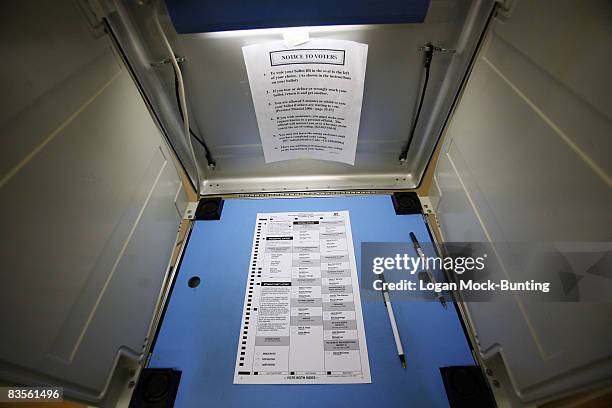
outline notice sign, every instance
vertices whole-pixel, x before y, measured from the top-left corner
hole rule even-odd
[[[295,48],[289,48],[281,41],[242,47],[266,163],[291,159],[315,159],[335,161],[354,165],[362,103],[367,54],[367,45],[350,41],[314,39]]]

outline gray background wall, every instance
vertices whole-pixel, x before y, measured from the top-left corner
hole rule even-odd
[[[523,275],[512,267],[504,242],[541,242],[612,241],[612,84],[609,71],[612,64],[612,3],[604,1],[584,1],[536,2],[514,1],[512,11],[495,19],[448,130],[436,172],[435,185],[440,191],[438,215],[445,241],[493,242],[497,274],[513,279]],[[522,401],[530,401],[610,380],[612,376],[612,307],[608,304],[586,303],[550,303],[528,304],[518,301],[510,303],[473,303],[468,305],[470,317],[477,334],[481,354],[490,361],[503,359],[514,389]],[[609,284],[598,289],[612,292]],[[579,285],[588,285],[588,276]]]
[[[2,97],[0,102],[0,258],[2,266],[0,292],[0,379],[9,382],[65,383],[69,396],[92,400],[102,394],[115,367],[131,368],[139,357],[168,264],[180,218],[175,202],[183,200],[178,176],[171,157],[134,84],[103,33],[89,26],[77,3],[72,1],[24,1],[3,4],[0,20]]]

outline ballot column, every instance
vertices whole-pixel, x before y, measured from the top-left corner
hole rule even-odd
[[[262,237],[265,244],[262,273],[259,281],[258,300],[256,311],[256,331],[253,361],[253,375],[289,375],[290,333],[290,322],[289,315],[291,292],[291,271],[293,240],[291,224],[283,220],[276,221],[271,218],[267,223],[267,227]]]
[[[323,319],[324,329],[325,366],[327,375],[353,375],[362,373],[354,298],[354,291],[359,289],[353,287],[348,245],[344,217],[338,216],[325,221],[321,223],[320,232]]]
[[[320,254],[319,239],[319,221],[311,219],[303,220],[296,217],[293,221],[293,247],[292,280],[290,340],[291,349],[289,365],[291,375],[308,374],[324,374],[324,350],[322,341],[323,333],[321,290]]]

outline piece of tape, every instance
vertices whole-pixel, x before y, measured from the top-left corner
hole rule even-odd
[[[283,32],[283,39],[286,47],[290,48],[299,45],[303,44],[309,41],[309,32],[305,30],[288,30]]]

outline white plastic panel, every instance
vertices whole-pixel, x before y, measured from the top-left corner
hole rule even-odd
[[[0,257],[3,267],[0,289],[0,381],[12,384],[38,384],[63,386],[66,397],[97,403],[107,401],[112,375],[126,382],[126,373],[138,363],[158,299],[180,219],[175,203],[179,194],[180,181],[162,138],[128,73],[114,54],[107,38],[89,29],[74,1],[21,2],[4,5],[2,30],[3,54],[15,56],[4,61],[0,69],[6,88],[0,111]]]
[[[355,166],[323,161],[297,160],[265,164],[241,48],[245,45],[281,40],[283,30],[254,30],[250,32],[233,32],[178,35],[178,44],[182,54],[188,61],[184,64],[190,100],[195,124],[207,138],[218,162],[217,170],[210,172],[205,188],[207,192],[228,192],[244,190],[278,189],[283,190],[345,188],[409,188],[418,185],[424,167],[429,158],[431,143],[424,134],[428,126],[436,127],[443,118],[444,113],[434,114],[434,104],[445,102],[453,96],[443,92],[442,82],[453,80],[457,85],[463,73],[449,72],[449,65],[454,57],[450,54],[435,56],[432,65],[432,73],[418,134],[415,139],[406,164],[400,164],[398,157],[407,139],[420,92],[423,70],[423,54],[416,48],[429,42],[452,49],[460,45],[458,41],[466,21],[470,2],[432,1],[424,23],[382,26],[349,26],[310,28],[310,38],[350,40],[368,44],[368,59],[362,111]],[[431,136],[437,138],[434,130]]]
[[[521,275],[515,271],[505,249],[504,242],[612,241],[612,161],[609,153],[612,149],[612,104],[609,98],[612,85],[607,69],[612,62],[611,54],[602,51],[612,47],[611,6],[608,2],[561,3],[517,1],[508,18],[495,21],[450,124],[436,174],[441,196],[438,211],[445,241],[489,241],[495,244],[497,268],[511,279]],[[609,382],[612,377],[612,305],[597,303],[547,303],[491,302],[468,304],[469,315],[475,328],[480,352],[490,362],[501,356],[518,402],[541,400]]]
[[[310,37],[351,40],[369,44],[363,104],[355,166],[316,160],[295,160],[265,164],[241,47],[250,44],[281,40],[283,29],[273,29],[177,35],[163,7],[159,8],[160,20],[177,55],[186,58],[181,67],[184,75],[190,111],[190,122],[192,129],[205,138],[216,162],[215,170],[207,169],[202,148],[196,143],[195,151],[204,177],[201,193],[210,194],[242,192],[413,188],[419,184],[489,15],[493,4],[491,0],[471,1],[432,0],[423,24],[338,26],[309,28]],[[191,162],[183,150],[184,138],[178,124],[172,68],[168,64],[152,67],[150,63],[168,57],[153,23],[154,5],[115,2],[115,10],[108,14],[110,22],[123,45],[145,91],[150,98],[167,131],[169,137],[183,163]],[[399,156],[408,139],[424,76],[423,53],[417,49],[429,42],[445,48],[458,50],[455,54],[434,54],[428,88],[417,130],[405,163],[400,163]]]

